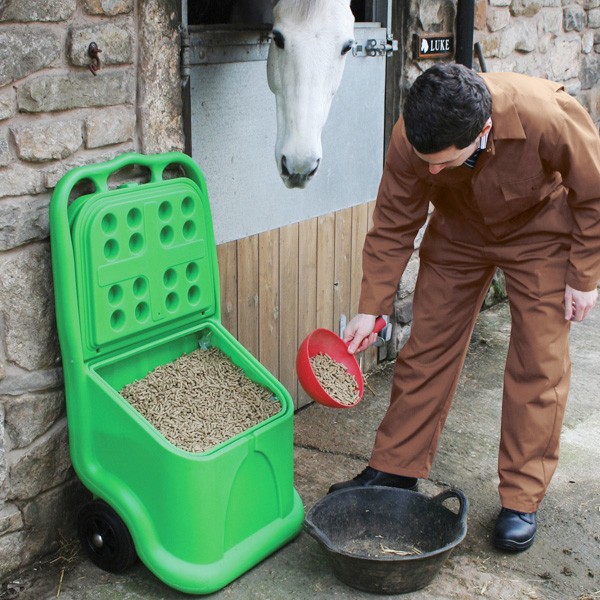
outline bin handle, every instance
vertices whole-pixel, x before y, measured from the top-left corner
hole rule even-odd
[[[468,500],[464,493],[457,489],[453,488],[440,493],[432,499],[439,504],[443,504],[447,499],[452,498],[457,498],[459,502],[459,509],[457,515],[460,521],[462,521],[466,525],[466,521],[468,509]]]

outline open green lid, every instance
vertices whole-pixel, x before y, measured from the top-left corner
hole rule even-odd
[[[191,179],[183,177],[168,180],[162,179],[139,185],[129,184],[113,190],[103,189],[72,203],[68,210],[83,360],[142,344],[218,314],[218,267],[207,194]]]

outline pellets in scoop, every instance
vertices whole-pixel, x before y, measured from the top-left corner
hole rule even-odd
[[[334,360],[328,355],[323,353],[319,353],[309,359],[314,374],[320,384],[329,396],[341,404],[348,406],[355,404],[360,400],[359,391],[357,387],[355,378],[349,373],[346,366]]]
[[[272,391],[251,380],[219,349],[213,347],[206,350],[199,349],[182,356],[171,363],[160,366],[143,378],[127,385],[119,393],[169,441],[180,449],[195,453],[206,451],[278,413],[281,409],[280,403],[274,399]]]

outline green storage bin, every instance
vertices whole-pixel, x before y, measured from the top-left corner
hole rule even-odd
[[[191,158],[178,152],[154,156],[126,154],[104,164],[76,168],[65,175],[57,185],[50,204],[51,241],[57,320],[64,371],[71,458],[77,475],[97,500],[83,509],[78,523],[83,544],[96,565],[118,573],[129,566],[137,553],[146,566],[169,586],[188,593],[207,594],[220,589],[297,535],[304,517],[303,506],[293,486],[293,405],[287,390],[221,325],[218,269],[210,209],[203,176]],[[204,453],[188,453],[171,444],[118,393],[125,385],[199,347],[217,346],[251,379],[270,389],[282,408],[277,414]],[[109,176],[118,170],[137,164],[150,171],[150,181],[136,186],[134,182],[109,190]],[[72,199],[79,183],[92,182],[95,192]],[[181,168],[186,177],[163,179],[168,166]]]

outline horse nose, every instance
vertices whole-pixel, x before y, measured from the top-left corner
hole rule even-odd
[[[281,162],[281,174],[288,187],[296,187],[303,188],[316,173],[320,164],[320,158],[312,160],[303,161],[299,166],[292,166],[285,155],[282,155]]]

